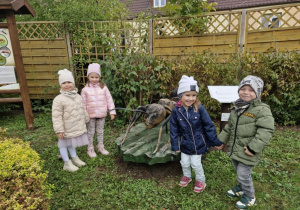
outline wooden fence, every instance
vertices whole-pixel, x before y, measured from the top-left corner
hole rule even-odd
[[[139,21],[103,21],[81,22],[71,28],[67,28],[60,22],[17,22],[18,28],[23,60],[31,99],[39,99],[52,98],[59,92],[57,74],[58,70],[66,68],[70,69],[74,73],[76,81],[78,87],[85,85],[86,79],[85,77],[88,64],[94,62],[105,59],[105,56],[110,56],[113,52],[117,52],[121,50],[126,51],[149,51],[149,21],[137,20]]]
[[[58,22],[51,22],[19,22],[18,24],[19,36],[23,60],[30,96],[31,99],[52,98],[58,93],[58,88],[57,71],[60,69],[69,68],[69,59],[67,37],[62,23]]]
[[[207,50],[226,56],[238,52],[247,52],[252,53],[265,52],[271,48],[282,50],[300,50],[300,3],[287,5],[226,12],[215,12],[200,17],[178,18],[162,18],[151,21],[140,20],[124,21],[103,21],[81,22],[74,26],[67,28],[60,22],[21,22],[17,23],[26,75],[31,99],[52,98],[58,93],[57,71],[64,68],[72,70],[76,78],[77,85],[80,89],[87,82],[85,77],[88,63],[101,61],[114,52],[146,51],[157,56],[177,56],[193,52],[200,52]],[[204,20],[207,27],[200,27]]]
[[[238,52],[248,52],[252,53],[261,52],[265,52],[271,48],[275,48],[279,50],[300,50],[300,3],[293,4],[244,10],[239,10],[230,12],[214,13],[199,17],[181,18],[163,18],[154,20],[153,23],[153,54],[157,56],[176,56],[193,52],[201,52],[204,50],[209,50],[215,53],[226,55]],[[206,24],[207,28],[200,31],[198,25],[191,24],[204,17],[208,20]]]

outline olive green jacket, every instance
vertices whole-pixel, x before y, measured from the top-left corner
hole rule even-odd
[[[268,144],[271,137],[274,131],[274,119],[271,112],[269,106],[263,103],[259,100],[254,100],[250,105],[239,117],[234,107],[231,111],[228,123],[219,135],[218,138],[224,143],[228,142],[228,153],[229,157],[242,163],[248,165],[258,165],[261,159],[262,154],[263,150]],[[244,146],[248,146],[255,153],[254,156],[250,156],[245,153]]]

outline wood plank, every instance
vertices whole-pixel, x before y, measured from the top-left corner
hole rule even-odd
[[[21,97],[19,98],[0,98],[0,103],[7,103],[22,102],[23,101]]]
[[[22,50],[23,49],[41,48],[55,48],[62,49],[60,48],[66,49],[66,42],[63,38],[62,40],[56,40],[52,41],[48,40],[44,41],[38,40],[32,40],[22,41],[20,42]]]
[[[212,45],[233,44],[237,44],[237,35],[226,35],[222,36],[213,36],[193,37],[176,38],[162,39],[155,39],[154,43],[154,47],[175,47],[194,46],[203,45],[207,46]]]
[[[236,51],[236,47],[223,46],[219,46],[211,47],[203,46],[199,47],[197,46],[192,48],[190,47],[185,47],[167,48],[156,48],[154,52],[154,55],[180,55],[183,53],[192,53],[193,51],[197,52],[201,52],[200,53],[206,50],[209,50],[215,53],[224,53],[226,54],[231,53],[235,53]]]
[[[65,68],[69,69],[69,64],[34,64],[36,65],[30,64],[24,64],[25,72],[55,72],[57,74],[58,71]]]
[[[36,80],[38,79],[45,80],[51,80],[53,79],[58,80],[58,74],[53,72],[47,73],[49,72],[41,72],[37,73],[26,73],[27,82],[29,80],[37,79]]]
[[[36,48],[32,48],[34,49],[22,49],[22,55],[23,57],[36,56],[68,56],[67,51],[67,49],[47,48],[49,49],[43,48],[45,49]]]
[[[53,80],[55,79],[51,80],[43,80],[39,79],[41,80],[27,80],[28,86],[31,87],[59,87],[59,84],[57,79]]]
[[[289,33],[273,32],[275,33],[269,32],[265,32],[249,33],[248,36],[248,40],[247,38],[248,43],[268,42],[280,41],[295,40],[300,40],[300,35],[299,37],[300,31],[300,30],[296,31],[291,32],[293,33]]]
[[[68,58],[69,57],[63,57],[59,56],[59,57],[23,57],[24,63],[29,64],[55,64],[59,65],[62,64],[67,65],[69,63]]]
[[[0,94],[8,94],[21,93],[21,90],[19,89],[11,89],[9,90],[0,90]]]

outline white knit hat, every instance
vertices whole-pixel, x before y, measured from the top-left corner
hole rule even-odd
[[[87,72],[87,76],[91,73],[96,73],[101,77],[100,65],[97,63],[91,63],[93,64],[89,64]]]
[[[177,90],[178,95],[185,92],[190,91],[196,91],[197,93],[199,92],[199,88],[197,84],[197,82],[198,81],[194,80],[193,76],[189,77],[185,75],[184,74],[179,82],[178,92]]]
[[[256,94],[257,98],[260,98],[261,94],[263,89],[264,83],[262,79],[256,76],[250,75],[249,75],[243,79],[240,83],[239,87],[238,88],[238,93],[239,91],[243,86],[247,85],[251,86],[251,87],[254,91]]]
[[[75,86],[74,76],[73,78],[72,72],[66,69],[62,69],[64,70],[60,70],[58,71],[59,79],[59,83],[61,87],[61,84],[67,81],[72,82]]]

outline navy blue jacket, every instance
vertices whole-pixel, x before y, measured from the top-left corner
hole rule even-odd
[[[217,137],[215,127],[205,108],[200,104],[199,107],[198,112],[195,112],[195,110],[192,106],[188,107],[187,111],[179,102],[173,110],[172,110],[170,122],[170,133],[172,149],[174,151],[180,151],[188,155],[199,155],[205,153],[210,146],[219,146],[223,144]]]

